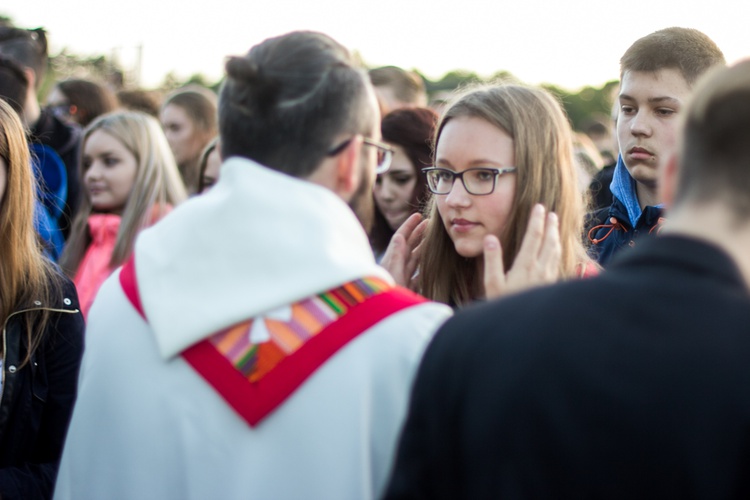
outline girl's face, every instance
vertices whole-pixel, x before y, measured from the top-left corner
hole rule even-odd
[[[182,107],[174,104],[169,104],[162,110],[160,118],[167,139],[176,161],[180,165],[199,157],[203,149],[206,145],[207,140],[203,137],[204,135]]]
[[[125,206],[134,185],[137,171],[137,162],[135,156],[115,137],[100,129],[93,132],[85,142],[83,159],[84,179],[86,190],[94,210],[101,212],[107,212],[121,214]]]
[[[390,168],[386,173],[378,175],[374,188],[374,198],[379,209],[384,216],[390,227],[395,231],[416,209],[410,204],[417,181],[417,174],[413,165],[406,153],[400,146],[391,144],[394,150],[394,154]]]
[[[483,254],[483,240],[486,235],[492,234],[500,238],[507,223],[513,204],[516,186],[516,177],[513,172],[496,177],[494,192],[486,195],[473,195],[468,193],[460,179],[456,178],[450,192],[445,195],[435,195],[438,211],[445,227],[454,244],[457,254],[467,258],[477,257]],[[480,118],[472,117],[457,117],[451,119],[443,128],[436,147],[436,166],[448,169],[458,173],[470,168],[486,167],[491,168],[501,168],[515,166],[514,141],[505,131]]]

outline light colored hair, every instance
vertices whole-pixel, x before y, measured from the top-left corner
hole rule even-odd
[[[121,111],[100,116],[84,130],[81,150],[83,155],[86,142],[93,132],[100,130],[117,139],[135,157],[137,170],[134,184],[122,213],[122,219],[110,263],[111,269],[120,265],[131,255],[136,236],[143,229],[162,217],[170,208],[184,201],[187,195],[171,151],[158,121],[145,113],[130,111]],[[74,220],[70,236],[60,261],[61,265],[70,276],[74,275],[91,241],[88,226],[89,215],[94,211],[89,196],[85,196]],[[80,161],[80,174],[82,179],[85,172],[84,162]]]
[[[456,97],[446,110],[437,128],[435,138],[435,151],[443,129],[450,120],[459,117],[472,117],[484,120],[509,134],[513,140],[516,174],[515,197],[508,221],[500,237],[506,271],[511,267],[520,248],[533,206],[540,203],[558,215],[562,250],[560,274],[564,279],[580,273],[580,266],[588,261],[581,237],[584,214],[583,198],[577,187],[577,174],[573,156],[572,133],[564,112],[558,101],[545,90],[518,84],[505,83],[473,87]],[[477,275],[477,258],[467,259],[458,254],[438,212],[435,194],[425,208],[429,221],[422,245],[424,249],[419,275],[421,293],[430,299],[455,305],[462,305],[473,301],[482,278]]]
[[[0,156],[7,167],[7,180],[0,210],[0,315],[0,320],[4,323],[12,312],[32,300],[38,300],[45,304],[49,304],[54,293],[61,289],[61,278],[54,266],[45,256],[34,226],[36,184],[31,166],[29,150],[24,127],[18,115],[6,102],[0,99]],[[45,328],[50,318],[50,311],[44,311],[26,320],[27,354],[23,364],[27,363],[31,355],[41,343]]]

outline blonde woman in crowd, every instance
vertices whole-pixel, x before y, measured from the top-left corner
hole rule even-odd
[[[85,196],[72,228],[71,235],[61,259],[61,264],[67,273],[73,277],[78,290],[84,315],[86,315],[100,286],[110,273],[130,256],[137,234],[143,229],[153,224],[186,198],[186,192],[167,142],[157,120],[141,112],[118,112],[100,117],[84,131],[82,151],[81,173],[84,184]]]

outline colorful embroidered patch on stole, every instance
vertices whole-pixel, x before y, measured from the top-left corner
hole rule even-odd
[[[296,351],[331,323],[337,320],[353,307],[363,302],[368,298],[391,288],[390,284],[378,278],[363,278],[346,284],[338,288],[291,305],[258,318],[236,325],[214,335],[207,340],[250,382],[257,382],[276,366],[279,362]]]

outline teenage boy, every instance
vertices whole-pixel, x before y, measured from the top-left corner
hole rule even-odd
[[[643,235],[655,232],[662,220],[662,203],[657,194],[657,173],[675,152],[679,117],[697,79],[713,66],[726,64],[722,52],[710,38],[697,30],[673,27],[657,31],[638,40],[627,50],[621,59],[621,80],[617,121],[617,134],[620,153],[611,185],[613,200],[612,206],[596,211],[588,222],[588,237],[592,244],[592,254],[602,266],[606,266],[614,255],[624,246],[634,246],[636,239]]]

